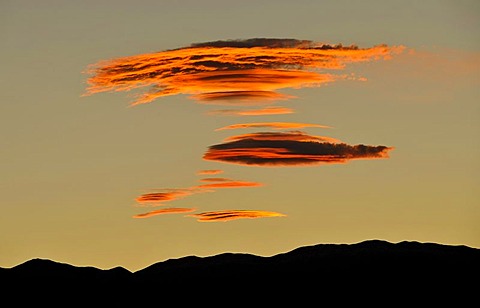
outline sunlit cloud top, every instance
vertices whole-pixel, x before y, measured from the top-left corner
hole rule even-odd
[[[238,100],[255,101],[287,99],[292,96],[276,92],[278,89],[287,88],[315,87],[344,77],[325,72],[344,69],[348,63],[388,59],[393,55],[402,52],[404,46],[394,46],[380,45],[368,48],[361,48],[354,46],[333,45],[305,40],[284,39],[255,38],[243,40],[228,40],[193,44],[187,47],[102,61],[89,66],[85,72],[92,76],[87,80],[88,86],[86,95],[108,91],[128,91],[134,89],[148,87],[148,90],[134,101],[132,105],[152,102],[158,98],[171,95],[186,94],[201,102]]]

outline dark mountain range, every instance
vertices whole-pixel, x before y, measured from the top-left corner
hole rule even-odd
[[[267,257],[237,253],[227,253],[206,257],[190,256],[158,262],[136,272],[131,272],[121,267],[104,270],[93,267],[80,267],[43,259],[34,259],[10,268],[0,268],[0,280],[3,297],[16,294],[21,290],[23,295],[14,297],[19,301],[35,294],[35,300],[51,298],[58,294],[85,301],[90,295],[119,300],[124,302],[159,296],[165,298],[175,295],[178,300],[194,297],[201,301],[214,301],[228,293],[236,302],[255,295],[275,298],[278,304],[279,298],[288,298],[292,296],[311,299],[335,294],[338,301],[344,300],[338,294],[362,296],[373,293],[380,293],[401,298],[407,295],[449,299],[455,298],[457,305],[467,298],[476,298],[480,293],[480,249],[461,245],[457,246],[406,241],[395,243],[378,240],[371,240],[353,244],[323,244],[301,247],[288,252]]]

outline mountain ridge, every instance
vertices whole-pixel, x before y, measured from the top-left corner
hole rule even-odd
[[[463,299],[476,295],[476,289],[473,282],[480,277],[480,249],[462,245],[452,245],[406,241],[395,243],[382,240],[367,240],[351,244],[317,244],[298,247],[289,251],[269,256],[262,256],[246,253],[235,253],[229,252],[203,257],[193,255],[157,262],[133,272],[119,266],[108,269],[101,269],[90,266],[77,266],[39,258],[31,259],[11,268],[0,268],[0,284],[4,293],[20,289],[34,290],[43,296],[58,291],[76,298],[84,298],[90,295],[112,299],[116,294],[124,296],[131,293],[152,294],[159,291],[166,296],[179,295],[180,290],[193,290],[199,294],[211,292],[231,292],[235,290],[273,290],[283,296],[292,296],[301,294],[308,297],[319,293],[337,294],[340,290],[351,293],[366,294],[373,291],[393,295],[394,290],[402,290],[403,293],[434,296],[428,292]]]
[[[95,269],[103,271],[116,270],[124,270],[134,274],[156,265],[164,263],[169,263],[196,258],[201,259],[216,258],[224,256],[248,256],[258,258],[276,258],[288,254],[292,254],[311,249],[323,248],[364,246],[365,248],[376,244],[379,245],[393,245],[397,246],[406,245],[412,245],[433,246],[445,248],[466,249],[476,250],[480,252],[480,248],[477,248],[462,244],[445,244],[430,242],[411,241],[407,240],[396,242],[386,241],[388,240],[371,239],[373,240],[366,240],[354,243],[321,243],[302,246],[294,248],[285,252],[282,252],[268,256],[263,256],[250,253],[232,252],[226,252],[213,255],[204,256],[192,255],[188,255],[176,258],[171,258],[156,262],[146,266],[146,267],[133,271],[119,265],[109,268],[100,268],[89,265],[76,265],[50,259],[37,257],[25,261],[11,267],[0,267],[0,272],[3,270],[10,270],[28,265],[29,264],[39,262],[51,263],[55,264],[84,269]]]

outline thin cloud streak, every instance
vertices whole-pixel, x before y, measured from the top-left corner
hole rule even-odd
[[[188,75],[173,76],[168,78],[168,86],[164,89],[142,95],[133,105],[136,105],[151,102],[160,97],[181,94],[193,94],[191,98],[196,99],[198,103],[204,104],[250,106],[269,104],[273,103],[272,97],[275,96],[283,100],[288,97],[274,91],[285,88],[292,88],[315,87],[341,79],[348,78],[344,75],[335,76],[331,74],[311,72],[298,70],[288,70],[257,68],[256,69],[213,71],[209,71]],[[245,95],[250,91],[256,91],[271,92],[269,100],[263,96]],[[200,100],[203,96],[194,94],[205,93],[216,92],[217,96],[211,96],[206,100]],[[222,92],[228,92],[228,99],[221,95]],[[235,100],[233,92],[240,92]]]
[[[217,169],[208,169],[204,170],[200,170],[196,173],[199,175],[213,175],[223,173],[223,170]]]
[[[178,189],[162,189],[157,192],[147,193],[140,196],[135,199],[139,204],[143,204],[143,205],[147,204],[153,206],[163,206],[165,202],[170,202],[187,196],[198,193],[207,192],[207,190],[197,188],[193,187],[194,188]]]
[[[211,115],[230,116],[255,116],[268,115],[285,114],[289,114],[294,113],[294,109],[278,106],[269,106],[259,109],[244,109],[246,110],[238,109],[234,109],[214,110],[207,113]]]
[[[209,102],[217,100],[228,101],[232,99],[252,100],[286,99],[290,97],[276,91],[280,89],[287,88],[315,87],[346,77],[332,75],[321,70],[342,70],[349,63],[364,62],[390,58],[394,55],[402,52],[405,47],[380,45],[369,48],[361,48],[353,46],[332,45],[305,40],[257,38],[254,39],[200,43],[187,47],[102,61],[89,66],[85,73],[93,75],[87,79],[88,86],[85,95],[109,91],[127,91],[148,86],[149,90],[134,101],[132,105],[148,103],[158,98],[171,95],[188,94],[200,102]]]
[[[165,209],[161,209],[139,214],[132,216],[134,218],[148,218],[154,216],[168,214],[177,214],[191,212],[195,211],[197,209],[191,208],[163,208]]]
[[[273,100],[284,100],[292,98],[295,98],[295,96],[288,95],[275,92],[271,91],[255,91],[239,90],[237,91],[227,91],[219,92],[199,93],[190,97],[196,100],[204,102],[204,104],[209,101],[233,100],[248,101],[256,101],[260,100],[264,101]],[[215,103],[222,105],[226,103]],[[242,105],[246,105],[244,102]]]
[[[232,181],[231,179],[227,178],[216,177],[214,178],[205,178],[199,180],[202,182],[223,182]]]
[[[328,126],[316,124],[300,123],[288,122],[263,122],[259,123],[250,123],[234,124],[223,127],[216,129],[216,131],[225,130],[237,129],[254,128],[262,128],[283,129],[296,129],[308,127],[327,128],[332,128]]]
[[[301,131],[291,131],[287,132],[261,132],[244,134],[227,137],[224,141],[226,142],[235,141],[239,141],[249,139],[261,141],[263,140],[267,141],[276,140],[286,141],[311,142],[319,142],[340,143],[341,141],[332,137],[312,135],[307,134]]]
[[[248,187],[254,187],[263,186],[263,184],[261,183],[256,182],[244,181],[226,180],[228,181],[220,181],[216,183],[204,184],[196,186],[198,188],[208,188],[206,189],[215,188],[227,188]]]
[[[197,218],[197,221],[202,222],[215,222],[220,221],[224,222],[239,219],[251,219],[273,217],[283,217],[287,215],[281,213],[268,211],[254,210],[224,210],[220,211],[202,212],[204,213],[185,215],[191,217]]]
[[[235,140],[211,146],[203,157],[206,160],[210,160],[228,163],[255,166],[296,166],[341,163],[345,163],[351,160],[358,159],[370,159],[389,158],[388,153],[393,147],[382,146],[358,145],[350,145],[343,143],[335,143],[322,141],[318,136],[310,136],[302,133],[294,132],[287,132],[283,133],[264,133],[248,134],[234,137]],[[303,140],[298,137],[304,137]]]

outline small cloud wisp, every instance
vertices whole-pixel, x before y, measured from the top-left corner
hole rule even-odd
[[[252,123],[234,124],[223,127],[216,129],[216,131],[225,130],[237,129],[254,128],[261,128],[284,129],[296,129],[308,127],[327,128],[332,128],[324,125],[314,124],[303,123],[285,122],[262,122],[260,123]]]
[[[289,114],[294,113],[294,109],[278,106],[269,106],[259,109],[233,109],[213,110],[207,113],[211,115],[224,116],[257,116],[270,115],[285,114]]]
[[[166,209],[161,209],[145,213],[134,215],[133,218],[147,218],[158,215],[171,214],[175,214],[191,212],[195,211],[195,209],[191,208],[164,208]]]
[[[188,216],[197,218],[197,221],[203,222],[222,221],[224,222],[227,221],[239,219],[246,219],[246,218],[250,219],[272,217],[282,217],[287,215],[281,213],[268,211],[254,210],[223,210],[219,211],[213,211],[187,215]]]
[[[204,170],[200,170],[196,173],[199,175],[214,175],[218,174],[223,173],[223,170],[217,169],[206,169]]]
[[[179,199],[196,193],[207,192],[204,190],[193,187],[194,188],[178,189],[162,189],[158,191],[150,193],[143,194],[136,198],[137,203],[145,205],[147,204],[153,206],[163,206],[164,203]]]

